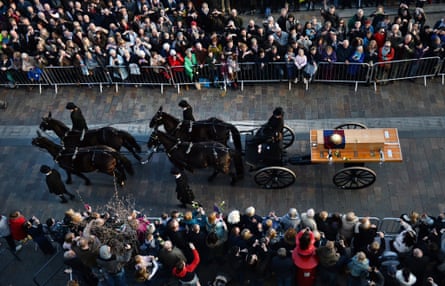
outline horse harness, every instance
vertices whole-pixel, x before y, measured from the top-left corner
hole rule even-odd
[[[184,120],[179,122],[175,129],[175,131],[180,131],[185,121],[188,121],[188,133],[192,133],[193,128],[196,124],[196,122],[188,120]],[[212,121],[214,122],[197,121],[200,123],[197,125],[211,125],[213,133],[213,134],[218,135],[216,127],[218,125],[223,127],[225,126],[221,124],[215,120]]]
[[[76,146],[72,155],[69,153],[63,153],[65,149],[66,148],[61,148],[60,152],[58,154],[54,159],[55,163],[59,163],[59,158],[64,156],[68,156],[71,155],[71,168],[74,168],[74,161],[77,157],[79,153],[88,153],[92,152],[92,154],[90,162],[94,167],[95,163],[96,157],[96,152],[99,151],[88,147],[80,147]],[[100,150],[104,153],[107,153],[111,155],[111,150]]]
[[[178,149],[178,146],[183,143],[188,143],[188,146],[185,152],[186,155],[190,154],[191,151],[193,146],[194,146],[193,142],[182,142],[181,140],[177,140],[176,144],[171,147],[170,149],[166,150],[167,156],[170,157],[171,157],[171,153],[176,149]],[[212,153],[216,162],[218,160],[218,156],[217,149],[222,149],[222,147],[218,147],[214,145],[216,144],[212,144],[213,146],[213,147]],[[223,151],[227,151],[229,149],[226,147],[224,147]]]

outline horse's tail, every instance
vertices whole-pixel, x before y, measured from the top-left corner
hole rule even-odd
[[[133,166],[131,162],[128,158],[121,154],[117,152],[115,152],[115,157],[119,162],[117,163],[121,163],[123,166],[126,172],[131,175],[134,175],[134,171]]]
[[[241,136],[239,130],[232,124],[227,123],[228,126],[230,130],[232,137],[235,149],[239,154],[242,154],[242,149]]]
[[[139,144],[137,142],[135,138],[128,132],[123,130],[118,130],[119,134],[126,143],[127,144],[135,149],[137,153],[139,153],[141,152],[141,148]]]

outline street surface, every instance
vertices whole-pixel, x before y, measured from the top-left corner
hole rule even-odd
[[[230,90],[225,97],[220,97],[220,91],[215,89],[191,90],[178,95],[174,89],[167,89],[162,96],[159,89],[123,87],[116,94],[114,88],[106,88],[102,94],[97,88],[60,87],[57,96],[52,88],[44,89],[41,95],[35,87],[30,93],[25,89],[1,89],[0,99],[6,99],[9,105],[7,110],[0,110],[0,198],[0,210],[3,215],[18,208],[28,217],[34,215],[44,221],[50,216],[61,219],[67,208],[82,209],[85,202],[100,211],[116,192],[134,203],[136,209],[150,216],[156,216],[177,208],[173,177],[169,173],[171,165],[164,153],[155,154],[148,165],[139,165],[129,153],[124,153],[134,162],[135,174],[123,188],[115,189],[111,177],[101,174],[87,174],[94,184],[85,187],[82,180],[75,177],[68,189],[76,194],[76,200],[66,205],[59,204],[59,199],[46,191],[43,175],[39,171],[41,164],[55,165],[48,153],[30,145],[42,117],[51,111],[53,117],[71,125],[68,112],[64,106],[71,100],[81,108],[90,126],[95,127],[110,125],[124,129],[135,135],[144,149],[150,133],[148,122],[161,105],[166,111],[180,117],[182,112],[177,105],[180,99],[187,99],[194,108],[195,118],[202,119],[214,116],[239,125],[262,124],[270,116],[275,106],[284,107],[286,123],[296,131],[296,141],[287,152],[288,156],[309,153],[309,129],[314,128],[331,128],[341,123],[359,122],[371,127],[393,127],[399,129],[404,161],[400,163],[366,165],[377,173],[377,180],[371,187],[359,190],[339,190],[332,184],[332,176],[342,165],[287,166],[297,174],[296,184],[281,190],[267,190],[259,188],[253,182],[253,173],[246,174],[245,178],[234,186],[230,186],[228,177],[220,175],[212,183],[206,182],[211,170],[202,170],[188,176],[197,200],[210,212],[213,205],[225,201],[225,211],[255,206],[259,214],[266,215],[271,211],[283,216],[291,206],[303,212],[309,208],[342,213],[353,210],[360,216],[393,217],[409,211],[426,212],[434,216],[445,210],[444,192],[445,186],[445,99],[444,88],[439,78],[429,80],[426,89],[421,79],[414,82],[403,81],[379,87],[376,93],[371,86],[359,86],[357,94],[352,85],[313,84],[307,92],[301,84],[288,91],[287,83],[267,85],[246,86],[244,91]],[[5,244],[2,240],[1,253],[3,258],[0,264],[0,286],[32,285],[32,275],[48,260],[29,242],[19,255],[22,261],[16,261],[5,249]],[[59,272],[49,285],[64,285],[68,275]],[[60,258],[52,262],[49,268],[54,272],[61,265]],[[55,134],[46,134],[55,140]]]

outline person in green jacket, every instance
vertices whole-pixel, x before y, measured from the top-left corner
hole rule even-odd
[[[188,48],[185,53],[184,64],[185,72],[188,79],[192,82],[196,82],[195,85],[199,91],[200,87],[198,80],[197,63],[196,55],[193,53],[191,48]]]

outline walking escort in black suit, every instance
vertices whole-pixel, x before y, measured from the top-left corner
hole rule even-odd
[[[42,165],[40,169],[40,172],[46,175],[46,183],[50,193],[57,195],[61,198],[61,203],[66,203],[68,202],[64,195],[65,194],[67,194],[70,198],[72,201],[75,197],[75,195],[67,191],[65,185],[62,180],[60,173],[57,170],[53,169],[46,165]]]
[[[187,204],[189,204],[193,205],[194,203],[194,195],[188,183],[188,179],[185,173],[181,173],[180,170],[175,167],[171,169],[171,174],[174,175],[176,182],[176,187],[177,199],[181,202],[180,207],[185,208],[186,208]]]

